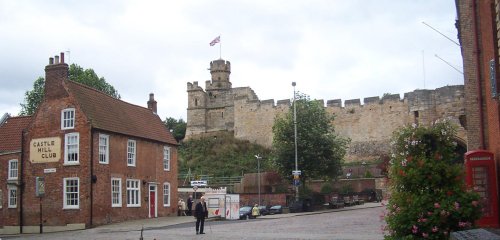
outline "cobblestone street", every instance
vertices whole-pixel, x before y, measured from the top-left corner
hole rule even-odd
[[[144,240],[161,239],[354,239],[369,240],[384,239],[381,230],[382,223],[379,217],[384,209],[383,207],[360,209],[345,209],[345,211],[330,212],[297,216],[286,216],[290,214],[281,215],[280,218],[262,218],[254,220],[222,221],[205,222],[205,235],[195,235],[194,222],[166,226],[152,227],[144,230],[143,234]],[[136,228],[123,229],[97,228],[79,231],[56,233],[48,233],[41,235],[25,235],[18,237],[10,237],[1,239],[83,239],[139,239],[141,232],[133,229],[140,229],[140,225]]]

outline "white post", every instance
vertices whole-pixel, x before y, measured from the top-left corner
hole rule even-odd
[[[255,155],[256,158],[258,162],[258,203],[260,207],[261,204],[261,197],[260,180],[260,159],[263,158],[259,155]]]
[[[294,89],[294,96],[293,100],[294,114],[293,118],[294,122],[294,135],[295,153],[295,171],[298,171],[298,163],[297,144],[297,128],[296,109],[296,103],[295,105],[296,97],[296,92],[295,90],[296,82],[292,82],[292,85]],[[295,187],[296,192],[295,196],[295,200],[298,201],[299,201],[299,189],[297,184]]]

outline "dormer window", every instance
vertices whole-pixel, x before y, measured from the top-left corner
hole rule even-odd
[[[61,128],[62,130],[69,129],[74,129],[75,125],[75,109],[73,108],[66,108],[61,111]]]

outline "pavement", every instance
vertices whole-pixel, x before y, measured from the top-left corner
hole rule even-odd
[[[176,216],[174,217],[162,217],[145,219],[135,220],[99,226],[88,230],[96,232],[110,232],[133,231],[139,231],[142,229],[147,230],[188,223],[194,223],[194,216]],[[277,214],[262,216],[257,217],[263,219],[268,219],[289,218],[299,216],[319,214],[333,212],[346,211],[350,211],[359,209],[372,208],[383,207],[382,203],[369,202],[361,205],[357,205],[336,209],[328,209],[311,212],[288,213],[286,214]],[[215,221],[220,219],[210,218],[205,221]]]

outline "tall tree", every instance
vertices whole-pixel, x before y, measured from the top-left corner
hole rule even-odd
[[[341,164],[346,152],[346,148],[349,140],[337,135],[332,124],[334,117],[332,114],[328,114],[323,106],[318,101],[310,100],[308,96],[302,94],[298,94],[298,98],[295,102],[296,107],[298,167],[302,172],[301,179],[312,178],[334,179],[341,174]],[[286,115],[276,118],[273,127],[273,154],[276,166],[278,171],[285,176],[290,176],[291,171],[295,169],[295,157],[293,105]]]
[[[113,86],[106,82],[104,78],[99,76],[95,73],[93,69],[84,69],[78,65],[72,63],[69,68],[69,79],[73,81],[78,82],[103,92],[115,98],[120,99],[120,96]],[[21,110],[20,115],[32,115],[36,110],[39,104],[43,101],[45,80],[43,77],[39,77],[34,83],[32,90],[25,93],[24,103],[21,103]]]
[[[36,79],[33,85],[33,90],[25,92],[25,96],[24,103],[21,103],[21,111],[18,115],[32,115],[36,110],[39,104],[43,101],[44,93],[44,89],[45,79],[42,77],[38,77],[40,78]]]
[[[182,119],[177,120],[171,117],[168,117],[164,122],[167,128],[171,130],[174,136],[174,137],[178,142],[182,140],[185,136],[187,123],[181,118]]]

